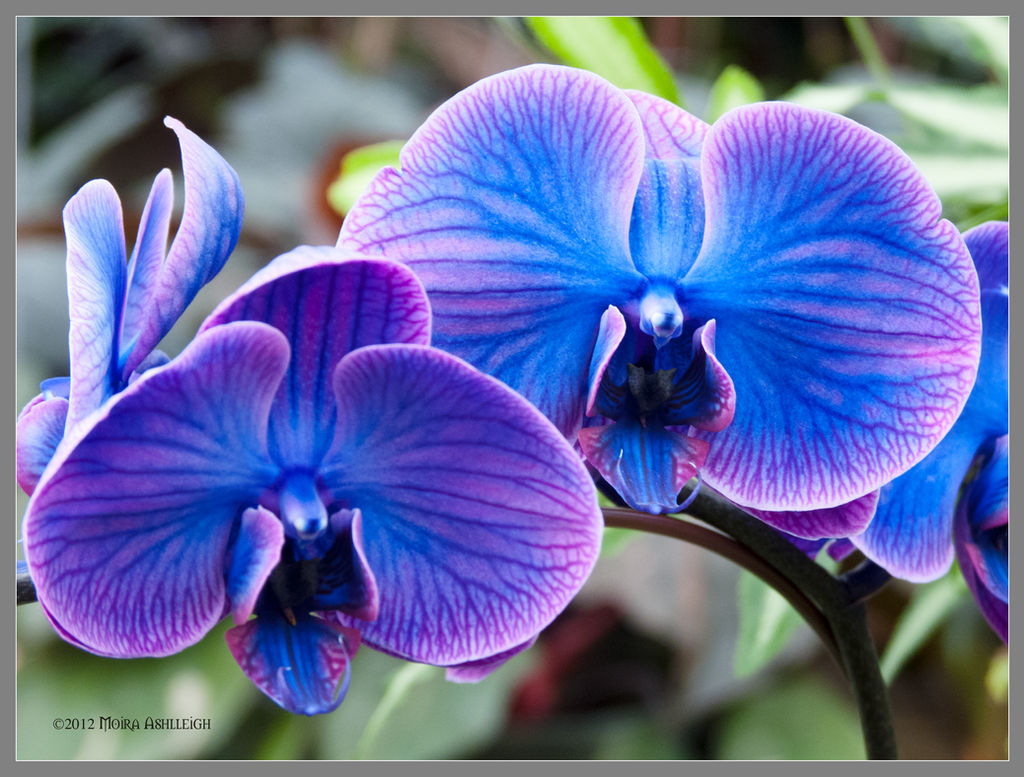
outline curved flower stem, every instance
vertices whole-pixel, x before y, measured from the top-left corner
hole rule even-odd
[[[726,535],[677,518],[641,513],[630,509],[618,508],[603,508],[606,526],[630,529],[676,538],[709,550],[733,562],[756,575],[773,588],[782,594],[818,635],[840,667],[845,669],[839,646],[834,637],[829,622],[811,600],[797,587],[773,567],[747,548]]]
[[[848,580],[859,583],[848,588],[844,580],[835,578],[769,526],[705,488],[687,511],[691,515],[727,534],[756,554],[803,592],[817,607],[827,620],[839,649],[857,704],[868,757],[872,759],[896,759],[897,752],[887,691],[880,669],[877,653],[868,631],[863,601],[867,589],[875,590],[888,578],[865,564],[862,575],[852,574]],[[870,586],[861,584],[871,580]]]
[[[678,528],[692,524],[661,516],[651,516],[620,508],[605,508],[607,524],[639,529],[690,541],[719,553],[757,574],[789,600],[819,635],[828,634],[823,640],[844,668],[856,700],[868,757],[872,759],[896,759],[897,753],[890,707],[875,648],[868,631],[863,600],[888,580],[887,574],[872,564],[863,565],[843,578],[835,578],[770,527],[705,488],[686,512],[734,539],[736,545],[746,549],[746,553],[738,552],[735,547],[721,541],[722,535],[713,537]],[[780,578],[788,581],[780,587],[777,583]]]

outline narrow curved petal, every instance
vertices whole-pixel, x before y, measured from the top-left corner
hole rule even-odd
[[[366,345],[389,343],[428,344],[430,336],[430,308],[423,288],[411,271],[396,262],[353,257],[334,248],[302,246],[274,260],[222,303],[203,324],[201,332],[230,321],[251,320],[270,324],[287,336],[291,347],[292,360],[272,411],[269,436],[271,454],[283,468],[317,468],[330,444],[335,424],[335,402],[329,383],[335,366],[346,353]]]
[[[686,425],[707,431],[719,431],[727,427],[734,417],[736,398],[733,381],[715,356],[715,344],[716,322],[712,320],[694,332],[691,350],[692,356],[687,366],[675,379],[672,397],[663,405],[663,421],[669,425]],[[671,349],[663,348],[658,355],[669,353]],[[668,365],[661,366],[656,362],[659,369],[667,369]]]
[[[989,222],[964,233],[964,240],[977,269],[981,290],[982,330],[982,350],[977,380],[958,423],[970,425],[987,437],[997,437],[1006,433],[1008,423],[1008,222]]]
[[[979,583],[993,596],[1005,605],[1009,597],[1008,564],[1008,481],[1009,477],[1008,454],[1008,437],[1005,435],[992,443],[992,450],[988,452],[981,469],[965,488],[957,506],[954,534],[957,554],[966,578],[968,565],[975,576],[975,581]],[[975,597],[980,599],[976,590]]]
[[[707,123],[692,115],[668,100],[636,90],[624,90],[625,94],[634,104],[640,116],[646,143],[646,153],[649,158],[665,160],[699,160],[705,138],[710,127]]]
[[[261,610],[257,618],[229,629],[225,634],[229,649],[243,671],[258,688],[278,705],[292,713],[312,715],[330,712],[338,707],[346,694],[351,674],[350,658],[353,651],[346,644],[345,631],[329,620],[304,613],[296,616],[296,623],[292,624],[279,613]]]
[[[954,511],[960,486],[970,467],[981,440],[968,428],[957,425],[926,458],[912,469],[881,488],[877,512],[865,532],[850,539],[858,549],[893,575],[914,582],[926,582],[939,578],[949,570],[954,556],[952,537]]]
[[[164,169],[156,176],[143,210],[135,243],[128,265],[128,284],[121,331],[119,360],[123,369],[133,350],[143,322],[147,303],[156,284],[166,251],[173,200],[173,185],[170,170]],[[122,374],[122,379],[127,379],[127,374]]]
[[[587,459],[616,490],[631,507],[637,510],[654,513],[674,512],[679,509],[678,496],[684,485],[694,476],[703,464],[708,447],[706,442],[698,438],[687,436],[654,423],[643,426],[634,419],[623,418],[612,424],[583,428],[579,434],[579,443]]]
[[[242,514],[237,538],[232,549],[227,579],[227,592],[235,625],[243,624],[253,612],[259,595],[270,574],[281,558],[281,551],[285,541],[283,526],[278,517],[264,507],[247,508]]]
[[[589,388],[587,398],[586,415],[591,418],[600,411],[602,415],[613,417],[625,395],[625,390],[614,392],[615,396],[609,396],[613,384],[603,381],[607,369],[627,330],[627,324],[621,312],[614,306],[610,305],[601,317],[597,339],[591,357],[588,381]]]
[[[628,239],[630,215],[644,160],[644,138],[635,107],[619,90],[594,74],[561,66],[533,65],[495,75],[478,82],[441,105],[409,140],[401,155],[401,171],[382,171],[346,216],[338,246],[401,260],[414,269],[429,293],[434,316],[434,345],[464,358],[524,394],[570,438],[575,436],[584,416],[588,361],[602,314],[609,305],[629,298],[643,282],[630,261]]]
[[[233,527],[244,507],[254,504],[277,475],[266,455],[265,429],[270,405],[289,358],[286,340],[264,324],[238,322],[198,337],[173,363],[150,372],[120,393],[62,445],[29,503],[23,525],[24,548],[38,594],[50,617],[87,649],[103,656],[129,657],[168,655],[198,641],[226,612],[225,561]]]
[[[520,645],[490,657],[474,661],[447,667],[446,672],[446,681],[462,684],[477,683],[495,671],[516,655],[530,648],[536,641],[536,635]]]
[[[81,187],[64,207],[63,218],[67,247],[67,278],[69,305],[69,351],[72,380],[68,412],[68,429],[72,428],[109,398],[118,389],[117,350],[126,281],[125,243],[121,205],[117,193],[107,180],[93,180]]]
[[[130,374],[171,328],[201,288],[219,272],[232,252],[240,234],[244,207],[240,184],[236,173],[218,153],[176,119],[165,117],[164,124],[176,133],[181,147],[183,174],[185,185],[184,207],[180,224],[156,278],[146,282],[150,287],[138,327],[138,339],[124,369],[124,374]]]
[[[876,512],[880,497],[880,491],[875,491],[837,507],[803,511],[768,511],[744,507],[743,509],[772,526],[801,540],[822,541],[813,549],[817,551],[829,539],[849,537],[863,532],[870,523]],[[803,549],[809,549],[813,546],[804,543],[796,543]]]
[[[716,121],[705,142],[702,166],[707,218],[702,252],[681,285],[684,307],[693,318],[718,320],[717,355],[735,382],[737,402],[733,424],[713,436],[704,475],[708,483],[739,503],[772,510],[815,509],[848,502],[880,486],[921,460],[951,427],[963,407],[975,378],[980,345],[978,281],[963,241],[949,222],[940,219],[941,203],[908,158],[888,140],[843,117],[777,102],[737,108]]]
[[[320,560],[318,567],[318,589],[314,596],[314,607],[319,610],[340,610],[364,621],[376,620],[379,609],[379,590],[373,572],[368,563],[364,546],[361,510],[341,510],[330,517],[335,537],[334,545]]]
[[[509,388],[443,351],[417,346],[392,345],[362,348],[344,358],[333,375],[339,410],[337,438],[321,476],[331,493],[362,511],[366,558],[381,591],[378,618],[372,624],[345,620],[361,630],[367,642],[410,660],[443,666],[474,661],[506,651],[540,632],[565,606],[586,580],[600,550],[602,523],[593,483],[578,455],[540,413]]]
[[[1007,530],[1008,508],[1008,455],[1007,436],[997,441],[993,453],[973,480],[966,487],[957,507],[954,522],[954,532],[956,555],[965,580],[986,620],[1004,642],[1008,642],[1008,534]]]
[[[31,495],[64,435],[65,425],[69,405],[68,400],[61,397],[52,397],[46,400],[41,393],[26,408],[19,417],[16,429],[16,476],[18,484],[27,494]]]

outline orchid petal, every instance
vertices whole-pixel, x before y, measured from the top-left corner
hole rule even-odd
[[[719,431],[727,427],[734,417],[736,397],[732,379],[715,356],[715,344],[716,322],[712,320],[693,333],[691,352],[692,356],[686,369],[679,374],[674,383],[672,396],[662,407],[662,420],[668,425],[688,425],[705,431]],[[658,357],[672,353],[671,346],[658,351]],[[655,362],[656,369],[667,369],[669,365],[661,363],[660,359]]]
[[[977,269],[981,291],[982,327],[982,349],[977,380],[958,423],[972,426],[986,437],[997,437],[1006,433],[1008,428],[1008,222],[989,222],[964,233],[964,240]]]
[[[588,361],[601,316],[609,304],[628,298],[643,282],[629,259],[628,232],[635,191],[643,168],[644,140],[636,109],[621,91],[594,74],[561,66],[533,65],[485,78],[441,105],[410,139],[401,154],[401,173],[389,168],[379,174],[346,217],[337,245],[401,260],[414,269],[429,293],[434,316],[434,345],[466,359],[515,388],[541,409],[567,437],[573,438],[584,418]]]
[[[261,590],[280,559],[285,540],[282,522],[270,511],[260,506],[244,510],[241,518],[238,537],[232,550],[227,581],[227,594],[230,601],[234,621],[236,625],[244,623],[252,613]]]
[[[966,475],[981,441],[969,428],[957,425],[925,459],[908,472],[882,487],[879,505],[875,516],[864,532],[850,538],[855,546],[871,559],[895,576],[913,582],[927,582],[938,578],[947,572],[953,561],[952,535],[954,510],[961,483]]]
[[[72,381],[68,412],[68,430],[73,427],[117,391],[117,343],[126,283],[125,241],[120,200],[111,184],[104,180],[93,180],[81,187],[65,206],[63,216],[67,247],[67,269],[70,325],[69,346]]]
[[[23,411],[19,417],[16,429],[16,475],[18,484],[27,494],[31,495],[63,437],[69,404],[63,397],[53,397],[46,399],[40,393]]]
[[[380,588],[378,620],[368,624],[342,619],[361,630],[367,642],[410,660],[442,665],[474,661],[510,649],[538,633],[562,610],[589,574],[599,552],[602,522],[592,481],[577,454],[542,415],[508,387],[439,350],[417,346],[391,345],[364,348],[347,355],[336,368],[334,386],[338,401],[337,437],[320,476],[336,497],[362,510],[366,558]]]
[[[452,666],[446,668],[446,681],[463,684],[477,683],[501,667],[512,658],[530,648],[536,641],[537,637],[535,636],[523,643],[493,656]]]
[[[975,377],[981,341],[977,278],[962,240],[950,223],[940,219],[941,203],[908,158],[892,142],[841,116],[778,102],[736,108],[713,125],[704,146],[702,165],[707,217],[702,252],[679,288],[690,317],[720,320],[716,353],[734,381],[738,405],[732,425],[714,435],[704,475],[708,483],[737,502],[771,510],[814,509],[845,503],[881,486],[919,461],[946,434],[962,409]]]
[[[297,614],[294,625],[277,612],[261,610],[255,619],[229,629],[225,635],[231,653],[244,672],[263,693],[289,712],[311,716],[332,711],[338,707],[346,694],[351,675],[350,650],[346,644],[346,631],[327,619],[306,614]]]
[[[136,240],[128,266],[128,286],[120,341],[122,346],[119,358],[126,363],[130,354],[126,352],[139,335],[146,310],[146,306],[159,275],[166,251],[173,200],[172,174],[165,168],[156,176],[142,214]]]
[[[864,496],[839,506],[805,511],[768,511],[745,507],[743,509],[768,524],[797,538],[805,540],[819,540],[826,541],[833,538],[843,538],[862,533],[870,523],[876,511],[880,496],[880,492],[876,490]],[[799,547],[806,548],[810,547],[805,544]]]
[[[646,153],[649,158],[665,160],[699,160],[706,135],[710,127],[707,123],[692,115],[668,100],[636,90],[623,90],[634,104],[640,116],[646,143]]]
[[[335,544],[320,560],[318,567],[318,588],[314,596],[314,608],[340,610],[362,620],[369,621],[376,619],[379,609],[379,592],[375,578],[367,560],[363,540],[361,510],[341,510],[330,517],[335,537]]]
[[[634,419],[623,418],[613,424],[586,427],[579,432],[579,443],[587,459],[614,488],[633,509],[653,513],[673,512],[679,509],[677,495],[703,464],[708,448],[707,443],[701,439],[684,435],[655,423],[643,426]]]
[[[203,324],[201,332],[229,321],[253,320],[271,324],[288,337],[293,358],[272,411],[269,434],[271,455],[284,468],[317,468],[330,444],[335,424],[334,398],[330,390],[330,375],[340,359],[350,351],[365,345],[387,343],[429,343],[430,334],[430,309],[422,287],[411,271],[399,264],[378,259],[352,258],[334,248],[302,246],[274,260],[222,303]]]
[[[648,159],[639,185],[633,210],[630,237],[631,254],[637,269],[647,277],[670,280],[680,277],[692,266],[700,251],[705,220],[700,171],[697,161]]]
[[[51,618],[90,651],[109,657],[167,656],[197,641],[224,615],[227,604],[224,562],[240,505],[253,504],[277,476],[266,455],[265,430],[271,402],[288,361],[287,341],[274,329],[258,323],[238,323],[219,328],[195,339],[172,364],[150,371],[97,412],[62,444],[29,503],[23,525],[24,548],[40,600]]]
[[[138,338],[124,369],[124,374],[130,374],[171,328],[201,288],[220,271],[234,248],[240,233],[244,207],[241,189],[236,173],[218,153],[176,119],[165,117],[164,124],[176,133],[181,149],[185,194],[181,222],[145,303],[145,313],[140,316]]]
[[[627,330],[627,324],[621,312],[615,306],[609,306],[601,318],[599,327],[597,340],[592,353],[588,377],[589,388],[587,400],[586,415],[591,417],[598,413],[610,417],[617,415],[617,411],[626,394],[625,390],[612,393],[613,383],[603,381],[607,369]]]

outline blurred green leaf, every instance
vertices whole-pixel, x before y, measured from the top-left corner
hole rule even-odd
[[[33,650],[19,638],[17,758],[57,760],[70,759],[194,759],[211,752],[234,733],[260,695],[234,662],[224,640],[225,623],[206,636],[200,643],[176,655],[163,658],[121,660],[97,657],[58,641],[42,650]],[[145,730],[146,717],[210,718],[210,729]],[[138,719],[140,729],[101,730],[100,717]],[[92,730],[56,729],[52,722],[58,718],[93,719]]]
[[[750,73],[738,65],[730,64],[722,72],[711,87],[705,119],[708,123],[712,123],[725,112],[739,106],[764,100],[764,90],[759,81]]]
[[[330,204],[339,214],[345,215],[376,174],[386,166],[399,167],[399,154],[406,141],[384,141],[355,149],[343,157],[339,175],[327,188],[327,199]]]
[[[1009,660],[1008,653],[1004,648],[994,654],[988,668],[985,678],[985,686],[990,698],[995,702],[1005,702],[1008,697],[1009,669]]]
[[[889,91],[889,102],[901,113],[919,123],[949,137],[961,145],[982,145],[995,150],[1007,150],[1009,146],[1009,118],[1008,95],[1006,88],[1001,86],[962,87],[941,85],[915,85],[911,86],[893,86]]]
[[[603,721],[605,730],[596,739],[597,744],[589,758],[599,760],[675,760],[687,757],[682,751],[681,745],[671,733],[671,729],[649,712],[645,711],[639,714],[624,714],[612,720]]]
[[[739,575],[737,587],[739,615],[739,627],[734,656],[734,671],[737,677],[745,677],[758,671],[781,651],[802,619],[782,595],[751,573],[744,570]]]
[[[989,16],[932,16],[928,17],[912,17],[902,20],[907,24],[911,24],[921,31],[935,50],[965,56],[990,69],[1001,82],[1007,82],[1009,65],[1009,17]]]
[[[326,759],[349,759],[418,760],[457,758],[473,748],[484,745],[501,730],[511,690],[532,664],[531,650],[515,657],[477,684],[448,683],[444,668],[416,665],[363,648],[354,659],[352,681],[346,698],[337,711],[319,720],[318,757]],[[386,704],[390,708],[378,711]]]
[[[890,684],[902,667],[932,635],[957,605],[968,596],[968,590],[958,567],[954,565],[953,569],[942,578],[933,582],[918,586],[914,591],[906,608],[900,616],[880,660],[881,673],[886,682]]]
[[[603,534],[601,552],[601,557],[604,558],[612,557],[622,552],[632,540],[639,536],[638,532],[630,529],[614,527],[605,527]]]
[[[525,22],[537,38],[566,64],[595,72],[621,88],[636,89],[651,93],[680,104],[681,98],[672,72],[648,40],[639,20],[631,17],[526,17]]]
[[[784,95],[780,99],[808,107],[843,114],[847,113],[859,104],[869,101],[882,99],[882,94],[873,84],[864,82],[827,84],[803,82]]]
[[[764,760],[819,760],[863,759],[865,754],[859,721],[853,706],[820,681],[813,678],[801,677],[750,695],[731,709],[720,721],[712,755],[718,759]]]
[[[981,150],[961,151],[945,150],[907,144],[903,148],[947,207],[955,200],[968,204],[991,205],[1006,201],[1008,193],[1008,155],[1002,152]]]

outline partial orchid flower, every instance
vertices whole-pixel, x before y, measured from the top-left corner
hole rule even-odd
[[[989,449],[982,454],[982,465],[976,477],[967,484],[959,501],[954,519],[954,546],[961,571],[982,613],[992,628],[1004,642],[1008,642],[1008,598],[1009,594],[1008,525],[1008,436],[1003,436],[993,441]]]
[[[968,582],[978,574],[986,590],[1000,592],[1004,609],[1007,593],[1005,575],[1006,551],[1006,486],[998,484],[1007,478],[1005,440],[1008,430],[1008,222],[988,222],[964,233],[964,240],[976,265],[981,288],[982,346],[980,366],[976,382],[962,413],[952,429],[921,463],[883,487],[876,515],[865,531],[851,540],[866,555],[894,575],[917,583],[941,577],[953,565],[955,535]],[[962,483],[979,456],[987,462],[961,496]],[[995,559],[1002,552],[1002,573]],[[954,533],[954,513],[961,515]]]
[[[176,119],[165,117],[164,124],[175,132],[180,143],[185,187],[185,204],[180,224],[168,251],[167,243],[173,199],[172,173],[166,168],[157,175],[145,205],[131,257],[127,258],[121,203],[112,185],[102,178],[88,182],[67,202],[63,214],[67,248],[67,276],[70,322],[69,342],[70,376],[43,381],[40,393],[24,407],[17,424],[17,481],[30,495],[61,440],[79,423],[148,368],[167,362],[167,356],[154,349],[204,284],[208,283],[224,265],[239,238],[244,208],[238,177],[224,158]]]
[[[348,683],[351,655],[360,643],[409,660],[445,666],[455,681],[475,681],[528,645],[581,588],[600,552],[602,521],[592,481],[578,455],[544,416],[512,390],[451,355],[429,347],[430,315],[426,294],[410,270],[390,261],[346,256],[332,248],[301,247],[271,262],[212,313],[193,342],[169,364],[149,370],[77,427],[48,468],[29,502],[23,525],[25,555],[43,608],[58,632],[75,645],[102,656],[127,657],[170,655],[198,641],[229,612],[237,624],[227,632],[228,647],[246,674],[265,694],[288,711],[310,715],[330,711],[340,703]]]
[[[670,103],[640,92],[619,90],[593,73],[559,66],[535,65],[497,74],[475,84],[440,106],[405,144],[398,169],[382,170],[346,217],[338,246],[404,261],[420,276],[433,302],[435,343],[502,380],[536,404],[633,507],[654,512],[676,510],[680,488],[696,471],[715,489],[784,531],[809,539],[859,534],[870,519],[875,490],[922,459],[950,428],[965,403],[977,370],[980,330],[977,278],[962,238],[940,215],[940,202],[910,160],[891,141],[844,117],[779,102],[739,107],[709,126]]]

